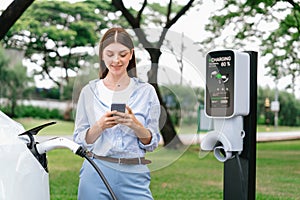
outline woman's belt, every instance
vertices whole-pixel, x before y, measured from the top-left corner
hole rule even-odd
[[[100,156],[96,155],[91,152],[89,152],[88,155],[90,157],[96,158],[97,159],[114,163],[123,164],[133,165],[138,164],[150,164],[151,162],[151,160],[148,160],[144,158],[146,157],[130,158],[116,158],[104,156]]]

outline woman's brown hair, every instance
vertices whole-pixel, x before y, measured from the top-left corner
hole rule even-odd
[[[111,28],[104,34],[100,42],[99,49],[100,68],[99,73],[99,78],[101,79],[105,78],[108,73],[108,69],[105,64],[102,58],[104,48],[111,44],[116,42],[121,44],[127,47],[128,48],[132,51],[132,56],[131,60],[130,60],[127,68],[127,72],[130,77],[136,77],[136,64],[135,55],[134,50],[133,52],[134,46],[132,40],[129,34],[122,28]]]

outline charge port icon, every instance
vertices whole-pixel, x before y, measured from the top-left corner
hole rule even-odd
[[[223,84],[227,82],[228,82],[229,78],[229,74],[222,74],[217,71],[213,71],[212,73],[211,71],[211,76],[209,76],[213,79],[217,79],[219,84]]]

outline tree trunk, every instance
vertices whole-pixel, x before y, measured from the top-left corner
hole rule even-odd
[[[177,149],[183,145],[183,144],[176,133],[175,129],[171,120],[171,118],[165,104],[162,100],[158,86],[158,84],[156,83],[151,83],[155,89],[162,107],[166,112],[162,112],[160,118],[160,123],[161,131],[164,143],[164,146],[168,148]],[[166,115],[166,116],[163,115],[167,114]]]
[[[12,118],[16,117],[15,113],[15,109],[17,105],[17,100],[13,97],[12,96],[11,102],[11,106],[10,117]]]
[[[27,8],[31,5],[34,0],[14,0],[2,14],[0,17],[0,22],[1,26],[0,33],[0,40],[2,40],[8,31],[19,18]]]
[[[168,148],[176,149],[182,146],[183,144],[176,133],[173,123],[172,123],[170,115],[166,106],[162,99],[159,88],[157,83],[157,79],[158,61],[161,54],[161,51],[158,49],[151,49],[151,54],[149,51],[149,53],[151,57],[151,68],[149,72],[148,73],[148,81],[155,89],[161,105],[165,112],[161,112],[160,121],[160,126],[163,139],[164,143],[164,146]]]
[[[122,0],[112,0],[112,5],[117,9],[121,11],[123,15],[129,23],[134,30],[139,40],[143,45],[144,48],[148,51],[151,58],[151,69],[148,73],[148,82],[153,85],[156,91],[162,107],[166,110],[166,121],[161,130],[162,135],[164,140],[165,146],[172,148],[176,148],[183,145],[176,133],[175,129],[173,125],[169,114],[166,108],[165,104],[162,100],[159,89],[157,83],[157,79],[158,63],[161,53],[160,49],[168,29],[174,24],[175,24],[178,19],[185,14],[188,9],[192,6],[194,0],[190,0],[175,16],[175,17],[171,19],[170,16],[172,4],[172,1],[169,1],[168,11],[167,18],[167,24],[163,27],[163,31],[161,35],[159,40],[155,46],[150,42],[147,39],[145,34],[141,28],[142,16],[144,10],[148,3],[147,0],[144,0],[142,5],[135,18],[124,5]],[[162,115],[159,120],[162,121]]]

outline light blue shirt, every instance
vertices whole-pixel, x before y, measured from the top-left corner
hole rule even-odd
[[[119,124],[111,128],[104,130],[97,140],[92,144],[87,144],[85,139],[87,131],[98,120],[109,110],[111,105],[107,105],[100,99],[101,93],[97,88],[97,84],[100,80],[98,79],[90,81],[81,91],[78,101],[75,122],[75,128],[73,138],[75,142],[96,154],[102,156],[107,156],[119,158],[126,158],[143,157],[146,151],[153,151],[158,145],[160,138],[159,126],[160,104],[154,88],[148,83],[143,82],[137,78],[132,78],[134,81],[134,88],[127,104],[132,110],[136,118],[151,132],[152,136],[150,144],[144,145],[135,134],[133,130],[126,126]]]

